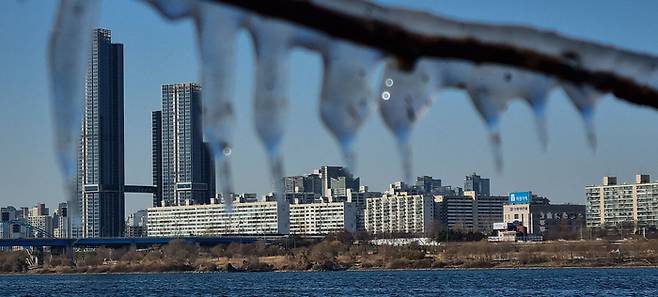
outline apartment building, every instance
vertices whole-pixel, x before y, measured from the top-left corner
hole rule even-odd
[[[274,201],[238,202],[234,203],[231,211],[227,211],[224,204],[214,203],[216,199],[211,199],[211,204],[157,207],[147,208],[147,235],[157,237],[222,235],[226,234],[289,234],[288,204]]]
[[[324,234],[340,232],[344,231],[353,232],[357,231],[357,208],[353,203],[345,202],[332,202],[328,203],[290,204],[290,234]]]
[[[586,200],[586,212],[587,216],[586,221],[587,227],[614,227],[624,225],[629,225],[646,227],[651,226],[658,226],[658,182],[650,182],[650,175],[641,174],[636,175],[635,182],[630,184],[618,184],[616,176],[604,176],[602,185],[593,185],[585,187]]]
[[[365,217],[365,227],[366,231],[376,234],[381,233],[423,233],[429,230],[433,220],[434,202],[431,195],[411,194],[407,192],[398,192],[394,193],[388,192],[379,197],[368,198],[366,202]]]

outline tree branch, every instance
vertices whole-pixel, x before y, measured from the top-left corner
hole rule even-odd
[[[413,65],[419,57],[429,57],[466,60],[476,63],[490,63],[510,66],[542,73],[577,84],[588,84],[604,92],[610,92],[624,101],[658,109],[658,82],[642,81],[651,74],[658,76],[658,58],[613,47],[564,37],[554,33],[518,26],[501,26],[459,22],[427,13],[385,7],[360,0],[333,0],[329,1],[295,0],[208,0],[233,6],[262,15],[286,20],[332,36],[377,49],[396,57],[407,65]]]

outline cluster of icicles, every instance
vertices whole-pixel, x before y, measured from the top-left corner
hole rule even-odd
[[[253,15],[226,5],[218,5],[209,1],[149,0],[168,19],[193,17],[196,25],[200,55],[204,131],[206,139],[211,145],[218,164],[221,191],[225,197],[233,192],[229,162],[235,117],[233,108],[236,37],[242,27],[250,32],[254,43],[256,63],[255,92],[253,103],[254,120],[257,133],[265,147],[269,160],[275,192],[280,193],[283,173],[280,147],[288,105],[287,80],[288,56],[292,47],[301,47],[319,52],[323,57],[324,75],[320,101],[320,116],[324,124],[336,138],[343,153],[345,165],[353,170],[355,165],[353,145],[357,132],[371,112],[377,107],[386,125],[398,141],[403,167],[403,178],[408,181],[411,177],[410,134],[415,124],[429,108],[439,90],[452,87],[465,89],[488,128],[497,168],[502,167],[502,155],[500,150],[499,117],[511,100],[520,99],[529,103],[535,113],[540,141],[545,148],[547,137],[544,112],[547,96],[552,89],[560,84],[584,118],[590,145],[595,146],[591,115],[595,104],[602,94],[586,86],[576,86],[544,75],[498,65],[478,65],[465,61],[430,59],[420,59],[410,71],[399,66],[397,60],[377,50],[363,47],[279,20]],[[73,174],[82,103],[86,51],[99,0],[61,0],[50,48],[51,75],[53,86],[58,148],[62,167],[69,178]],[[231,207],[229,198],[225,200],[227,207]]]

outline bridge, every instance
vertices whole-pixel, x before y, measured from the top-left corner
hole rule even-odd
[[[146,193],[155,194],[157,190],[156,186],[136,185],[124,185],[124,192],[127,193]]]
[[[234,236],[216,236],[212,237],[202,236],[178,237],[137,237],[129,238],[125,237],[119,238],[82,238],[78,239],[72,238],[30,238],[8,239],[0,239],[0,247],[44,247],[67,248],[83,248],[106,247],[117,247],[128,246],[145,247],[161,245],[165,245],[174,240],[183,240],[192,244],[203,246],[213,246],[222,244],[239,243],[253,243],[257,241],[273,242],[285,238],[285,235],[236,235]]]
[[[7,222],[10,224],[17,224],[25,227],[33,231],[38,231],[44,237],[38,238],[24,238],[0,239],[0,247],[46,247],[70,249],[75,248],[116,247],[129,246],[146,247],[158,245],[164,245],[174,240],[183,240],[192,244],[202,246],[213,246],[221,244],[240,243],[252,243],[258,241],[262,241],[269,243],[288,237],[287,235],[277,234],[270,235],[260,234],[237,234],[214,236],[155,237],[120,237],[98,238],[56,238],[45,230],[32,225],[23,220],[14,220]]]
[[[179,237],[134,237],[112,238],[30,238],[0,239],[0,248],[22,247],[25,248],[29,256],[26,260],[31,267],[36,267],[45,256],[45,252],[44,247],[50,247],[49,253],[63,255],[73,262],[75,262],[75,249],[82,248],[94,248],[101,247],[118,248],[122,247],[139,248],[148,248],[154,246],[159,246],[167,244],[174,240],[182,240],[194,245],[207,247],[235,243],[253,243],[259,241],[264,241],[270,243],[288,237],[285,235],[236,235],[232,236],[217,236],[213,237],[201,236]]]

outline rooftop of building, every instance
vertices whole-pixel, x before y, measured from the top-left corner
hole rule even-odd
[[[650,175],[646,174],[636,174],[634,183],[628,183],[626,182],[622,183],[618,183],[618,180],[616,176],[604,176],[602,180],[602,184],[598,185],[586,185],[585,188],[589,188],[612,187],[620,187],[636,185],[657,185],[658,181],[650,181]]]

